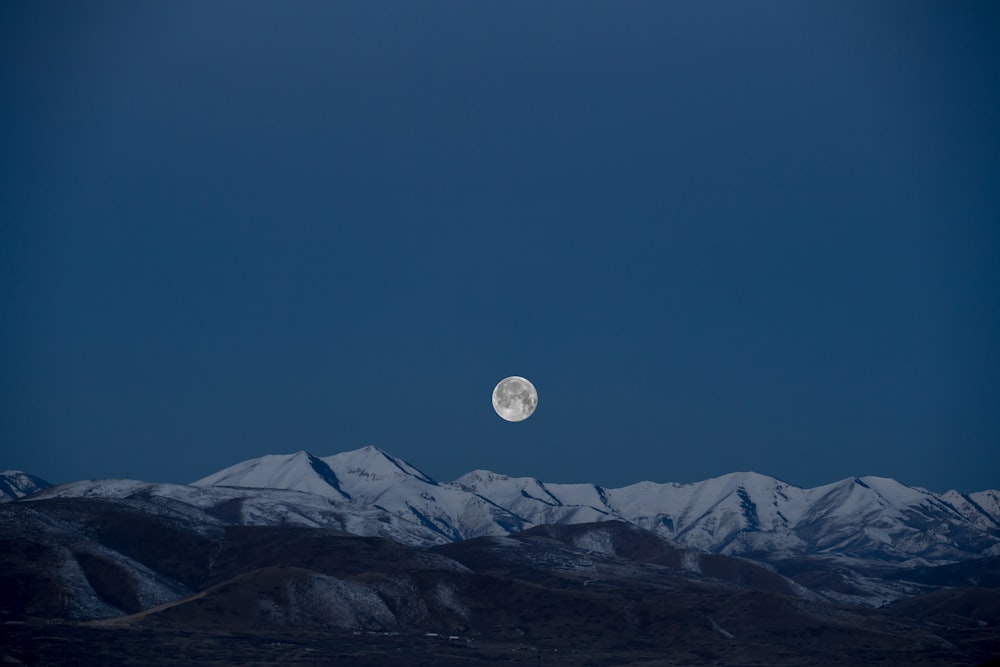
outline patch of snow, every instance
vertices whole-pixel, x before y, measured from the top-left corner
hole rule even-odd
[[[701,574],[700,556],[697,552],[690,550],[686,550],[682,553],[681,562],[681,567],[683,571],[697,574]]]
[[[707,617],[713,629],[715,630],[724,637],[728,639],[733,639],[734,635],[726,630],[710,617]]]
[[[583,550],[609,556],[615,556],[616,554],[611,536],[608,531],[595,529],[587,531],[574,537],[572,541],[573,545]]]
[[[106,602],[98,596],[91,586],[81,566],[70,551],[64,549],[59,552],[58,566],[56,570],[58,578],[66,588],[65,593],[62,597],[64,618],[72,620],[84,620],[108,618],[122,615],[122,611]]]
[[[281,603],[265,595],[258,600],[259,607],[269,621],[284,627],[296,627],[304,625],[322,625],[351,630],[380,629],[396,625],[396,619],[383,600],[367,586],[312,572],[303,580],[292,580],[286,584],[284,594],[285,600]]]

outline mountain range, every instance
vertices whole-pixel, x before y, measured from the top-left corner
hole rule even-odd
[[[156,642],[229,664],[315,664],[321,654],[334,661],[349,652],[351,664],[462,664],[510,657],[510,651],[561,651],[564,664],[677,664],[655,661],[668,652],[680,663],[801,664],[862,664],[872,654],[883,664],[974,664],[1000,652],[1000,492],[935,493],[883,478],[861,476],[806,490],[757,473],[735,473],[691,484],[643,482],[614,490],[591,484],[556,484],[480,470],[440,483],[411,464],[373,446],[325,457],[302,452],[253,458],[186,485],[114,479],[81,481],[55,486],[15,470],[0,477],[12,500],[0,504],[0,616],[11,631],[9,651],[0,646],[0,659],[13,664],[54,663],[72,638],[93,652],[95,665],[117,651],[145,664],[159,664],[138,636],[152,632]],[[313,653],[261,659],[268,645],[298,643]]]
[[[734,473],[692,484],[642,482],[621,488],[606,488],[593,484],[552,484],[528,477],[515,478],[485,470],[474,470],[451,482],[439,483],[409,463],[372,446],[323,458],[305,452],[247,460],[192,483],[198,487],[280,488],[316,494],[337,501],[378,508],[429,529],[441,542],[506,534],[539,525],[619,520],[645,529],[687,547],[727,555],[767,554],[771,557],[805,554],[871,559],[907,565],[939,564],[1000,553],[1000,491],[934,493],[880,477],[851,478],[807,490],[755,472]]]

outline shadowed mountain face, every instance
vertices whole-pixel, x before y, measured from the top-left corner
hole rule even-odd
[[[930,568],[912,571],[914,582],[899,578],[900,569],[865,576],[886,586],[905,586],[914,594],[883,610],[841,605],[766,565],[751,560],[693,550],[623,521],[541,526],[510,535],[483,537],[426,548],[315,525],[239,525],[231,496],[213,496],[200,506],[179,501],[177,489],[167,486],[160,497],[139,484],[133,497],[76,497],[12,502],[0,506],[0,585],[6,636],[0,658],[15,664],[60,664],[71,645],[78,664],[165,664],[183,654],[188,661],[221,664],[475,664],[501,658],[527,664],[602,665],[643,664],[976,664],[1000,651],[1000,618],[993,588],[939,588],[930,582],[941,577],[953,583],[969,575]]]

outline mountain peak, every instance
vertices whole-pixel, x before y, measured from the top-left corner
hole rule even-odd
[[[932,495],[927,490],[905,485],[895,479],[875,476],[866,476],[850,479],[855,489],[859,487],[867,492],[875,495],[892,505],[912,504],[918,503]]]
[[[507,475],[483,469],[475,469],[464,474],[454,480],[455,484],[470,486],[474,486],[478,483],[487,483],[497,481],[507,481],[512,479]]]
[[[0,473],[0,501],[20,498],[45,488],[51,487],[52,484],[40,478],[20,470],[7,470]]]
[[[750,482],[755,483],[759,482],[768,483],[784,483],[776,478],[771,476],[752,471],[738,471],[719,476],[714,479],[719,479],[736,480],[742,482]]]
[[[350,497],[342,490],[338,477],[323,460],[303,450],[287,455],[268,455],[242,462],[194,482],[192,486],[225,486],[290,489],[345,500]]]
[[[411,477],[426,483],[436,485],[432,478],[402,459],[396,457],[373,445],[369,445],[359,449],[340,453],[320,459],[333,469],[339,471],[342,476],[362,476],[369,480],[388,480]]]

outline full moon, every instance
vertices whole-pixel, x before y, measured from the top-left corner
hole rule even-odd
[[[523,377],[512,376],[504,379],[496,385],[492,395],[493,406],[498,415],[506,421],[517,422],[527,419],[534,411],[538,402],[538,394],[532,383]]]

